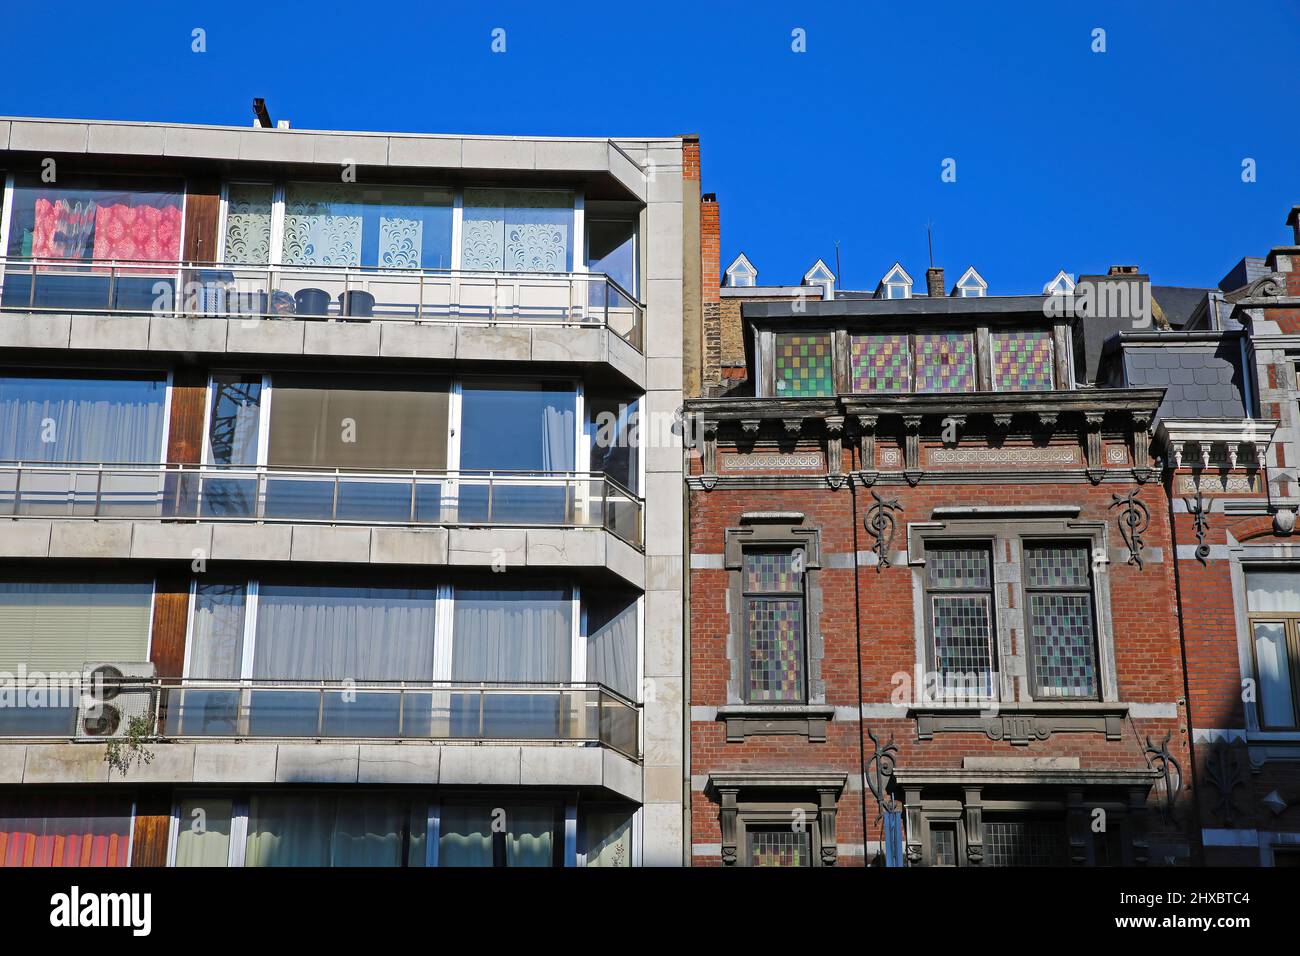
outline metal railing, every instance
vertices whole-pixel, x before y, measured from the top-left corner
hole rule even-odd
[[[639,756],[639,709],[636,703],[600,683],[418,682],[370,682],[271,680],[127,680],[113,699],[99,705],[101,711],[120,702],[132,712],[147,717],[152,737],[164,739],[313,739],[543,741],[600,744],[636,760]],[[79,727],[80,711],[76,707],[0,707],[0,738],[74,738],[92,736]]]
[[[488,471],[359,470],[163,464],[158,465],[0,462],[0,517],[147,518],[181,520],[419,526],[479,526],[603,528],[636,548],[642,545],[642,500],[612,478],[600,473]]]
[[[77,312],[280,320],[398,321],[482,325],[526,325],[595,326],[606,327],[641,351],[643,342],[644,308],[633,295],[603,273],[558,273],[283,265],[11,257],[0,257],[0,311]]]

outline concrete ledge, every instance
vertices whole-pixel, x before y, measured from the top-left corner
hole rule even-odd
[[[359,752],[358,782],[364,784],[436,784],[440,782],[440,767],[442,748],[437,746],[382,745],[360,745]]]
[[[54,520],[35,518],[0,519],[0,558],[128,559],[192,561],[197,550],[215,561],[329,563],[387,566],[429,566],[576,568],[608,568],[634,587],[644,590],[646,557],[602,528],[525,529],[521,528],[446,527],[334,526],[319,524],[252,524],[167,522],[145,519]]]
[[[352,784],[358,782],[359,760],[359,745],[319,744],[278,744],[275,779],[277,783],[333,783]]]
[[[80,349],[154,353],[171,356],[177,353],[207,355],[327,356],[342,358],[405,358],[410,359],[595,364],[606,364],[641,388],[646,386],[646,359],[616,333],[604,328],[545,324],[488,326],[377,320],[354,322],[211,317],[197,318],[95,314],[16,313],[0,313],[0,348],[43,349]]]
[[[55,744],[45,745],[27,745],[23,777],[24,784],[83,783],[104,783],[110,781],[109,768],[105,760],[106,747],[101,745]]]
[[[276,780],[277,746],[273,744],[204,742],[196,744],[192,783],[270,783]]]

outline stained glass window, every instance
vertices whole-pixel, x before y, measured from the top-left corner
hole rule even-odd
[[[929,549],[926,560],[932,647],[932,664],[944,694],[987,696],[993,692],[993,620],[991,554],[986,546],[962,545]]]
[[[1037,391],[1050,390],[1054,388],[1052,334],[1045,330],[1019,330],[991,333],[991,349],[993,388],[999,391]]]
[[[989,820],[984,821],[984,865],[998,867],[1057,866],[1066,864],[1066,835],[1063,823],[1053,820],[1021,819]]]
[[[1024,553],[1024,573],[1028,605],[1029,664],[1034,695],[1044,697],[1094,697],[1098,694],[1093,611],[1090,578],[1090,551],[1086,545],[1026,545]]]
[[[747,641],[746,696],[749,701],[800,702],[804,700],[804,606],[801,550],[747,552],[744,559],[743,588],[745,593]]]
[[[907,392],[912,389],[912,362],[909,335],[891,334],[854,335],[850,344],[850,357],[852,389],[855,393],[888,393]]]
[[[782,334],[776,336],[775,367],[775,384],[777,397],[829,396],[834,394],[833,355],[831,335],[824,334]]]
[[[922,393],[957,393],[974,391],[976,382],[973,341],[969,333],[946,333],[919,333],[914,336],[915,390]]]
[[[790,828],[771,827],[759,829],[751,828],[747,831],[751,866],[795,867],[811,865],[811,845],[810,834],[807,830],[797,831]]]

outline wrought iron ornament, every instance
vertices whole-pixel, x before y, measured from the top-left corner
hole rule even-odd
[[[1225,741],[1221,740],[1210,750],[1206,763],[1206,775],[1215,791],[1213,813],[1225,828],[1232,828],[1236,825],[1238,812],[1234,799],[1234,790],[1238,787],[1247,786],[1246,775],[1238,752]]]
[[[889,554],[896,528],[896,522],[892,512],[903,510],[896,498],[885,499],[873,490],[872,495],[875,502],[868,510],[865,520],[865,527],[875,540],[873,550],[878,559],[876,566],[877,573],[890,565]]]
[[[1175,799],[1182,786],[1182,771],[1178,760],[1170,753],[1168,745],[1172,735],[1167,733],[1157,746],[1149,735],[1146,740],[1145,754],[1155,770],[1162,775],[1165,791],[1165,798],[1162,811],[1167,818],[1173,809]]]
[[[1118,518],[1118,524],[1121,535],[1129,550],[1129,558],[1127,563],[1136,565],[1140,570],[1144,568],[1141,552],[1144,544],[1142,535],[1146,532],[1149,526],[1150,517],[1148,509],[1138,497],[1138,492],[1135,490],[1126,495],[1114,494],[1111,508],[1123,506]]]
[[[891,736],[888,743],[883,746],[873,732],[868,727],[867,735],[873,744],[874,751],[865,764],[867,783],[878,805],[879,811],[874,821],[881,822],[885,813],[895,813],[899,808],[897,802],[888,794],[888,787],[893,774],[899,749]]]
[[[1194,556],[1204,565],[1207,565],[1207,560],[1210,554],[1210,547],[1205,542],[1205,536],[1208,530],[1208,517],[1209,509],[1205,507],[1202,491],[1198,486],[1195,500],[1183,498],[1189,514],[1193,515],[1194,523],[1194,532],[1198,542]]]

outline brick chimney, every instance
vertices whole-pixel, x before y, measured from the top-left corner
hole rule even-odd
[[[936,267],[932,266],[926,270],[927,294],[931,297],[943,297],[945,294],[944,271],[943,267]]]
[[[701,196],[700,214],[701,278],[703,301],[718,301],[720,297],[719,289],[721,282],[720,255],[720,223],[719,208],[715,193],[706,193]]]

